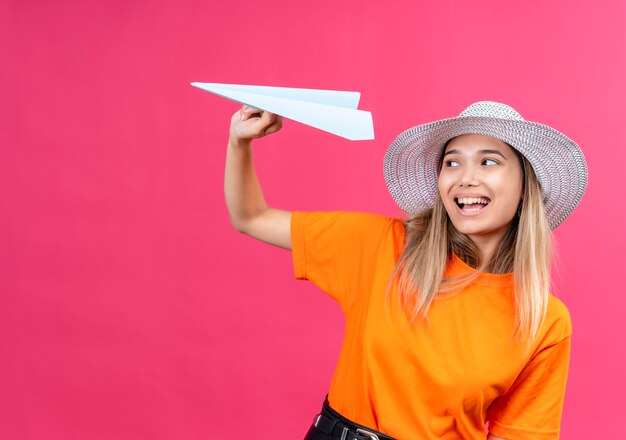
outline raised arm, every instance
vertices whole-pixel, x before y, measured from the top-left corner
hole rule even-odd
[[[239,231],[264,242],[286,249],[291,249],[291,237],[290,232],[291,212],[269,207],[266,202],[254,167],[252,151],[252,140],[280,130],[282,126],[282,117],[268,112],[260,111],[245,105],[231,117],[230,135],[227,149],[224,187],[227,207],[232,225]]]

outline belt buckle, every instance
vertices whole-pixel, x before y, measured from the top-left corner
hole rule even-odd
[[[317,428],[319,421],[322,415],[321,413],[319,414],[315,417],[314,425],[316,429]]]
[[[372,440],[379,440],[379,437],[374,433],[364,429],[360,428],[359,427],[356,431],[357,434],[363,434],[367,436]]]

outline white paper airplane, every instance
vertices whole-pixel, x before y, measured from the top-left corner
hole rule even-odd
[[[357,109],[360,96],[359,92],[294,88],[192,82],[191,85],[237,102],[274,113],[296,121],[351,140],[367,140],[374,139],[373,123],[371,113]]]

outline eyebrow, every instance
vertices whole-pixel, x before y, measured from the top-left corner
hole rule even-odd
[[[491,154],[495,154],[500,156],[505,159],[507,158],[500,152],[501,151],[489,149],[479,150],[479,154],[484,155]],[[460,150],[453,149],[445,152],[444,156],[448,155],[449,154],[460,154]]]

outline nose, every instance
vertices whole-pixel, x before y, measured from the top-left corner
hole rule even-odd
[[[459,185],[464,187],[467,186],[477,186],[479,182],[478,179],[478,170],[473,166],[468,164],[464,167],[459,181]]]

